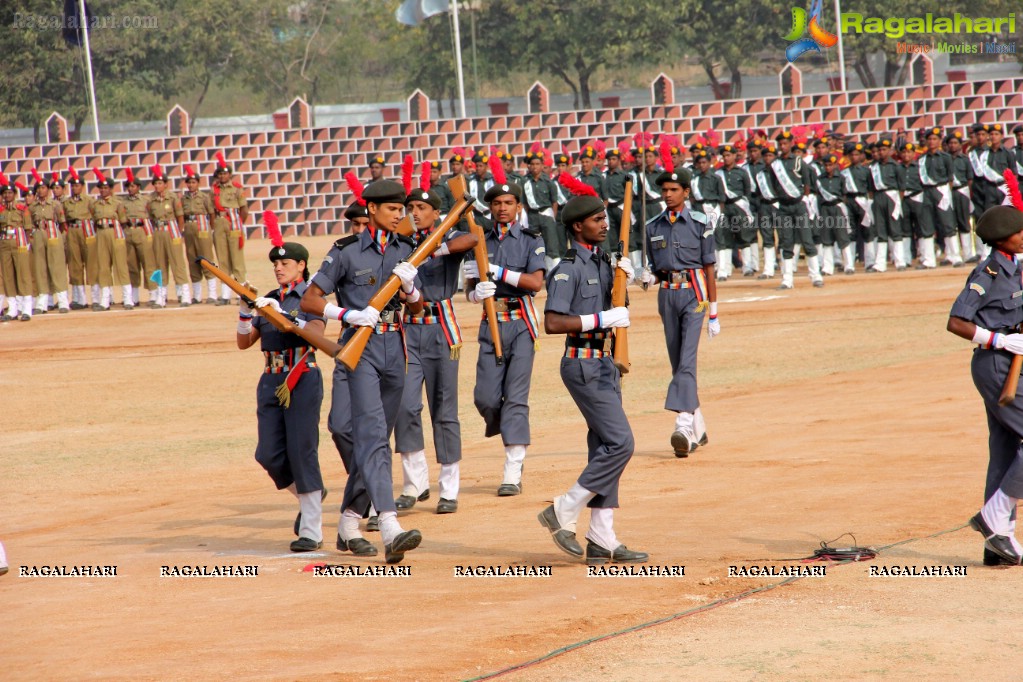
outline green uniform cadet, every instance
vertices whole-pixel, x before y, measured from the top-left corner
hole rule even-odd
[[[547,174],[542,171],[544,155],[542,151],[531,151],[525,155],[524,160],[527,166],[532,165],[533,169],[538,171],[537,175],[527,174],[520,184],[522,191],[522,202],[526,215],[529,228],[541,233],[548,255],[545,261],[547,268],[553,267],[555,257],[559,254],[566,239],[560,228],[556,213],[558,207],[559,187]]]
[[[871,176],[870,189],[872,193],[872,225],[868,228],[865,240],[866,246],[866,259],[865,263],[867,272],[883,272],[887,269],[888,241],[897,242],[902,239],[902,205],[901,196],[905,188],[905,168],[887,157],[883,162],[877,159],[869,165]],[[896,267],[905,267],[906,263],[902,249],[896,249],[893,257]],[[875,146],[875,150],[892,149],[892,140],[883,137]],[[870,258],[872,252],[875,258]]]
[[[920,176],[920,159],[914,159],[902,165],[904,173],[903,219],[902,219],[903,235],[919,238],[919,260],[918,269],[937,267],[934,251],[934,224],[925,203],[924,186]],[[903,269],[911,257],[902,248],[900,240],[893,238],[895,249],[893,256],[897,269]],[[915,146],[911,143],[905,143],[909,149],[914,150]],[[900,256],[906,260],[900,263]]]
[[[0,209],[0,277],[3,287],[2,293],[7,298],[9,306],[8,313],[3,315],[4,321],[20,317],[21,321],[30,321],[32,313],[32,284],[31,261],[29,253],[29,242],[32,229],[32,220],[27,206],[16,201],[16,187],[0,173]]]
[[[140,192],[140,185],[129,168],[128,177],[125,183],[129,193],[122,199],[126,214],[125,235],[128,275],[132,291],[131,303],[139,306],[140,287],[144,284],[149,293],[150,306],[155,307],[155,291],[158,285],[150,278],[156,269],[153,248],[153,232],[148,213],[148,201]]]
[[[90,248],[95,251],[95,230],[92,219],[91,204],[93,200],[85,191],[85,185],[74,169],[70,167],[69,174],[70,195],[64,200],[64,210],[67,221],[66,252],[71,290],[71,310],[89,307],[86,292],[86,283],[93,286],[93,300],[98,301],[99,295],[95,258],[89,255]]]
[[[187,278],[187,270],[184,259],[181,225],[183,210],[180,198],[166,188],[167,177],[158,166],[153,166],[153,186],[159,185],[150,196],[148,208],[154,232],[154,253],[156,260],[156,265],[162,276],[157,288],[157,307],[165,307],[167,302],[167,285],[172,274],[175,283],[179,305],[186,308],[191,302],[191,288]]]
[[[952,156],[939,148],[935,151],[929,151],[918,159],[919,163],[921,180],[924,187],[924,198],[925,212],[933,227],[931,231],[943,240],[946,258],[953,266],[960,267],[963,263],[956,228],[953,206],[952,190],[950,184],[954,175]],[[932,134],[940,140],[943,132],[941,128],[931,128],[926,131],[929,138]]]
[[[821,239],[824,249],[822,268],[822,275],[833,275],[835,268],[835,246],[841,257],[843,269],[847,274],[854,269],[851,222],[845,199],[845,179],[837,170],[838,156],[829,155],[824,158],[825,164],[837,164],[830,175],[826,169],[816,179],[816,192],[818,199],[818,217]]]
[[[113,181],[103,176],[94,169],[99,179],[97,186],[101,196],[92,202],[92,215],[96,233],[97,281],[101,289],[100,302],[93,301],[93,310],[109,310],[113,299],[113,286],[122,287],[123,304],[127,307],[132,307],[132,302],[127,266],[127,256],[124,231],[126,216],[124,207],[120,200],[112,195]]]
[[[607,202],[608,228],[608,236],[603,248],[612,252],[617,251],[618,245],[621,239],[620,231],[623,214],[623,204],[625,197],[625,184],[633,176],[621,168],[620,164],[612,171],[609,163],[609,168],[604,177],[604,198]],[[608,152],[608,158],[614,157],[620,159],[620,151],[615,149]],[[633,246],[630,233],[630,247]]]
[[[213,201],[208,193],[198,190],[196,185],[195,191],[188,189],[181,194],[184,223],[183,233],[187,262],[192,289],[191,296],[197,302],[201,301],[201,282],[203,278],[203,269],[196,261],[199,256],[214,261],[214,252],[212,219],[215,209]],[[207,296],[206,303],[215,303],[217,296],[217,285],[218,281],[215,277],[207,278]],[[185,166],[185,181],[198,183],[199,177],[190,167]]]
[[[34,229],[32,236],[32,259],[33,265],[35,305],[36,312],[43,313],[47,312],[47,296],[53,296],[61,313],[70,313],[68,295],[68,275],[63,231],[66,221],[62,204],[49,195],[49,186],[39,178],[35,186],[36,200],[29,208]]]
[[[750,199],[752,188],[749,175],[744,168],[736,165],[729,169],[722,168],[715,171],[721,182],[720,188],[723,193],[723,201],[721,229],[728,232],[733,246],[743,250],[743,276],[752,276],[754,272],[748,249],[756,239],[755,224]],[[722,155],[727,151],[735,152],[735,148],[731,145],[724,145],[721,150]],[[731,253],[728,257],[731,263]]]
[[[215,215],[213,222],[214,244],[218,261],[221,268],[228,272],[238,281],[246,281],[246,268],[243,251],[245,235],[244,224],[248,216],[248,206],[241,184],[232,182],[231,168],[224,161],[219,161],[212,190]],[[230,301],[231,291],[226,284],[222,284],[220,299],[226,303]]]
[[[769,168],[779,205],[777,230],[783,257],[782,282],[780,289],[791,289],[794,285],[793,278],[795,270],[794,245],[800,243],[806,255],[809,276],[814,287],[823,286],[823,279],[820,273],[819,260],[811,229],[805,198],[809,193],[811,172],[801,152],[791,149],[792,133],[784,130],[775,137],[779,153]]]
[[[966,262],[975,262],[979,259],[975,250],[971,233],[972,227],[971,223],[972,203],[970,194],[973,177],[973,168],[968,157],[960,151],[951,154],[952,162],[952,195],[953,213],[962,249],[961,253]],[[946,145],[953,140],[959,142],[959,136],[950,133],[945,139]]]

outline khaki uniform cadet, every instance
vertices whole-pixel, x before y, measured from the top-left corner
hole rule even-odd
[[[122,301],[126,309],[133,308],[130,281],[128,275],[124,226],[126,222],[126,214],[123,204],[112,194],[113,180],[105,177],[97,168],[92,169],[98,180],[97,187],[101,196],[91,204],[93,220],[96,230],[96,251],[98,275],[98,283],[101,288],[99,303],[93,302],[92,310],[109,310],[113,299],[112,286],[122,287]]]
[[[36,200],[29,208],[34,228],[32,236],[32,256],[35,287],[33,292],[36,297],[35,306],[36,312],[42,314],[47,312],[47,299],[50,295],[55,298],[60,313],[70,313],[68,295],[68,278],[63,229],[67,226],[62,203],[50,196],[50,187],[33,167],[32,171],[36,181],[34,188]]]
[[[560,249],[559,225],[557,219],[559,188],[543,170],[544,152],[540,150],[532,150],[526,154],[524,160],[529,171],[521,183],[523,202],[529,227],[542,235],[548,255],[545,261],[547,268],[552,267],[554,262],[550,254],[556,252],[548,249]]]
[[[542,288],[545,269],[545,249],[539,232],[519,225],[515,219],[520,210],[521,188],[496,177],[494,186],[484,196],[494,216],[494,224],[485,233],[493,281],[482,281],[474,260],[467,261],[464,267],[468,299],[476,304],[494,295],[503,349],[503,364],[497,365],[494,345],[486,315],[481,322],[478,339],[480,347],[476,369],[474,404],[485,422],[485,437],[492,437],[500,434],[505,448],[503,480],[497,491],[498,496],[512,496],[522,493],[522,468],[530,438],[528,401],[533,363],[538,340],[539,328],[532,297]]]
[[[714,272],[716,253],[713,227],[702,212],[692,211],[685,207],[692,180],[689,171],[682,169],[678,171],[666,170],[658,176],[657,183],[662,190],[668,208],[646,224],[648,260],[655,280],[648,271],[643,273],[644,283],[659,282],[658,305],[673,376],[669,385],[664,408],[676,413],[675,428],[670,441],[676,457],[685,458],[699,445],[706,445],[708,439],[697,391],[697,354],[700,334],[705,312],[709,312],[708,334],[712,338],[720,332],[720,324],[717,318],[717,293]]]
[[[159,165],[151,167],[154,192],[149,196],[148,210],[154,233],[154,253],[157,268],[161,274],[158,282],[157,295],[157,306],[163,308],[167,303],[167,285],[172,273],[176,288],[177,298],[181,307],[188,307],[191,302],[191,288],[188,281],[182,246],[181,222],[183,217],[183,210],[180,198],[167,189],[168,178]]]
[[[17,318],[24,322],[32,319],[32,285],[31,261],[29,253],[30,236],[32,232],[32,220],[27,206],[16,201],[16,187],[4,175],[0,174],[0,232],[0,277],[9,308],[2,318],[5,322]]]
[[[805,251],[810,279],[815,287],[823,286],[816,246],[813,239],[805,197],[810,193],[810,170],[801,153],[793,152],[793,137],[791,132],[783,131],[776,136],[779,155],[768,168],[779,203],[778,214],[778,234],[783,257],[781,289],[792,289],[795,269],[794,246],[798,240]]]
[[[816,183],[821,239],[824,249],[822,274],[833,275],[835,268],[835,246],[840,255],[843,270],[848,273],[854,269],[853,246],[851,242],[851,222],[844,196],[845,180],[839,172],[838,165],[839,157],[829,153],[822,158],[824,171],[816,177]]]
[[[70,196],[64,201],[64,210],[67,223],[66,252],[71,290],[71,310],[88,308],[88,299],[86,293],[86,283],[93,285],[93,300],[98,302],[99,297],[95,256],[95,229],[93,224],[91,206],[93,199],[85,191],[85,185],[73,167],[69,167]],[[91,247],[94,256],[88,255]]]
[[[246,269],[243,251],[245,235],[244,225],[248,217],[248,206],[241,184],[232,180],[232,171],[224,159],[222,153],[217,153],[218,164],[212,189],[215,216],[213,222],[214,244],[220,267],[231,274],[239,282],[246,281]],[[222,284],[220,298],[218,304],[228,304],[231,298],[231,291],[226,284]]]
[[[196,303],[202,300],[201,291],[203,269],[196,261],[198,257],[203,257],[211,261],[215,258],[214,253],[212,223],[212,216],[215,210],[212,199],[208,193],[199,190],[199,177],[191,167],[184,165],[186,189],[181,198],[184,215],[184,238],[186,257],[192,289],[191,294]],[[207,304],[215,304],[217,297],[217,278],[207,278]]]
[[[149,307],[156,307],[155,293],[158,285],[151,279],[156,268],[153,247],[153,231],[148,212],[148,201],[140,194],[140,184],[129,167],[126,172],[127,178],[125,182],[128,195],[122,199],[126,215],[125,234],[129,280],[132,290],[131,302],[137,306],[140,302],[140,288],[143,283],[149,292]]]
[[[613,266],[607,252],[599,248],[606,240],[607,223],[603,200],[596,196],[577,196],[569,200],[562,213],[564,221],[571,233],[569,250],[547,279],[548,296],[544,316],[545,331],[549,334],[566,333],[565,350],[560,367],[562,380],[585,420],[587,428],[588,462],[574,485],[538,515],[540,523],[549,529],[558,548],[576,558],[583,558],[583,550],[575,538],[576,523],[584,506],[590,506],[590,519],[585,556],[587,564],[640,563],[649,559],[645,553],[630,550],[618,542],[613,526],[614,509],[618,506],[619,480],[634,451],[634,438],[622,405],[621,376],[613,361],[612,338],[613,328],[630,326],[628,307],[612,307]],[[624,258],[617,264],[631,276],[633,272],[631,263]]]
[[[625,184],[631,176],[622,166],[622,153],[620,149],[615,148],[607,151],[607,170],[605,176],[605,193],[604,197],[607,203],[607,213],[609,226],[607,240],[602,248],[609,251],[616,251],[621,240],[620,230],[623,214],[623,204],[625,196]]]
[[[963,263],[957,232],[953,207],[952,184],[954,172],[952,157],[941,148],[943,132],[939,126],[925,129],[925,141],[928,151],[919,159],[920,177],[924,187],[925,207],[929,220],[943,241],[946,261],[956,267],[961,267]]]
[[[1023,550],[1015,536],[1017,502],[1023,495],[1023,460],[1019,456],[1020,440],[1023,436],[1023,383],[1019,386],[1012,402],[1004,406],[998,404],[1014,356],[1023,354],[1023,334],[1019,333],[1023,318],[1023,288],[1021,284],[1023,237],[1023,206],[997,206],[987,210],[976,225],[977,235],[993,248],[989,257],[984,259],[971,273],[951,309],[947,327],[949,332],[978,344],[973,353],[971,371],[974,384],[983,400],[989,432],[988,443],[989,457],[984,494],[985,502],[980,512],[970,519],[970,525],[985,537],[983,561],[985,565],[1019,564]]]
[[[430,413],[436,461],[440,464],[438,514],[456,512],[460,480],[461,438],[458,414],[458,369],[462,338],[452,301],[456,291],[462,255],[477,244],[477,236],[453,229],[446,233],[442,244],[417,271],[423,298],[423,312],[415,315],[406,310],[403,318],[408,359],[404,391],[395,426],[395,449],[401,458],[404,477],[402,494],[394,501],[398,510],[411,509],[417,501],[428,500],[430,477],[426,458],[422,416],[424,385]],[[441,202],[432,185],[412,190],[406,199],[406,208],[416,225],[415,241],[420,243],[428,237],[438,218]]]
[[[739,249],[742,255],[743,277],[751,277],[756,273],[750,247],[756,240],[756,231],[750,199],[752,188],[749,175],[746,170],[736,164],[738,150],[734,145],[726,144],[720,148],[724,166],[715,172],[720,180],[720,188],[723,192],[722,221],[722,229],[729,232],[735,248]],[[727,262],[731,265],[731,250],[729,250]]]
[[[974,244],[971,219],[972,205],[970,194],[971,185],[973,178],[973,169],[968,157],[962,151],[962,132],[957,130],[948,133],[945,138],[944,143],[952,161],[952,198],[953,214],[961,245],[961,254],[965,263],[975,263],[980,259]]]

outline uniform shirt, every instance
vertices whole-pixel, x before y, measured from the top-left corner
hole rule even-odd
[[[769,169],[776,197],[789,202],[801,200],[805,193],[804,189],[812,186],[811,172],[801,155],[792,152],[787,158],[783,158],[779,155]],[[798,195],[794,197],[787,192],[778,176],[777,169],[779,165],[784,173],[789,177]]]
[[[740,198],[748,198],[751,190],[750,183],[750,179],[745,169],[735,165],[732,169],[728,170],[722,168],[717,171],[718,177],[722,179],[723,184],[737,197],[731,200],[722,188],[722,200],[727,203],[731,203]]]
[[[3,230],[19,228],[23,228],[26,232],[30,232],[32,228],[32,221],[28,207],[17,202],[0,204],[3,209],[0,213],[0,226]],[[8,236],[5,232],[0,237]]]
[[[598,171],[593,169],[588,175],[580,171],[576,176],[578,180],[594,189],[601,199],[606,199],[605,177]]]
[[[165,191],[162,195],[155,193],[151,193],[148,205],[149,215],[153,220],[162,221],[173,221],[175,217],[180,219],[183,215],[182,203],[179,197],[171,191]]]
[[[662,171],[656,170],[651,171],[635,172],[636,177],[635,188],[636,197],[643,197],[644,203],[655,203],[661,200],[659,188],[656,184],[656,180]]]
[[[952,157],[946,152],[940,150],[935,153],[928,153],[917,159],[919,162],[925,164],[924,170],[932,184],[926,186],[934,186],[947,185],[951,179],[953,174],[952,165]]]
[[[327,295],[334,293],[339,306],[350,309],[359,310],[366,308],[373,295],[391,274],[394,267],[413,251],[412,241],[393,232],[388,233],[386,249],[382,253],[374,239],[373,230],[367,229],[361,233],[337,240],[326,256],[318,272],[313,276],[312,281]],[[400,294],[396,294],[387,307],[397,309]]]
[[[62,204],[49,196],[46,200],[42,202],[38,200],[28,208],[32,219],[32,223],[38,228],[42,228],[44,222],[51,221],[58,225],[65,222],[65,216]]]
[[[529,273],[546,270],[544,243],[537,230],[522,228],[517,222],[512,222],[503,239],[499,238],[500,229],[497,223],[485,234],[489,263],[520,273]],[[512,286],[506,282],[500,281],[496,283],[496,296],[502,298],[518,298],[535,296],[536,292]]]
[[[876,162],[872,163],[870,167],[870,189],[875,192],[880,192],[892,190],[902,190],[906,189],[905,180],[905,167],[889,158],[884,163]],[[885,186],[884,188],[877,187],[873,177],[874,167],[879,167],[882,180]]]
[[[681,213],[681,217],[673,223],[669,222],[668,211],[664,211],[647,223],[647,250],[651,270],[655,272],[700,269],[705,265],[715,264],[716,258],[716,247],[713,232],[713,227],[708,225],[705,214],[684,208]]]
[[[279,351],[309,345],[306,341],[296,334],[279,330],[267,319],[258,315],[252,318],[252,326],[260,332],[261,351]],[[300,301],[308,285],[305,281],[300,281],[268,292],[264,296],[278,301],[285,316],[293,320],[318,321],[326,322],[325,318],[308,313],[300,311]]]
[[[709,169],[703,173],[695,173],[692,178],[692,184],[697,186],[690,195],[690,200],[698,202],[707,202],[716,204],[725,201],[725,194],[721,178],[715,173],[713,169]]]
[[[80,196],[69,196],[64,202],[64,211],[68,222],[90,220],[92,219],[91,205],[94,200],[83,192]]]
[[[988,258],[979,263],[967,278],[966,285],[953,304],[949,315],[967,320],[991,331],[1008,329],[1023,323],[1023,282],[1021,278],[1021,265],[1010,255],[995,249]]]
[[[968,157],[964,153],[959,153],[951,156],[952,162],[953,182],[954,188],[959,188],[965,185],[974,178],[973,168]]]
[[[442,181],[430,186],[430,193],[438,197],[441,203],[439,211],[442,215],[448,214],[454,206],[456,201],[446,181]]]
[[[134,195],[126,195],[122,200],[125,210],[126,215],[128,220],[144,220],[148,218],[148,203],[141,193]]]
[[[193,193],[186,190],[181,196],[182,210],[186,220],[195,221],[194,217],[190,218],[187,216],[206,215],[213,215],[215,208],[212,198],[205,192],[200,190]]]
[[[909,163],[903,165],[904,179],[904,183],[903,187],[907,196],[916,194],[922,191],[924,186],[920,177],[919,158]]]
[[[845,199],[845,181],[839,172],[829,176],[826,172],[817,177],[816,182],[816,191],[823,205],[834,205]]]
[[[619,205],[624,201],[625,193],[625,185],[631,174],[621,169],[613,171],[609,171],[604,178],[605,192],[604,198],[612,205]]]
[[[124,207],[120,200],[112,195],[107,198],[99,198],[94,200],[92,204],[92,216],[95,221],[112,220],[117,220],[123,224],[127,220]]]
[[[481,178],[475,173],[467,177],[467,181],[468,193],[475,199],[474,210],[480,213],[489,214],[489,207],[483,199],[488,189],[492,187],[494,183],[493,177],[488,173]]]
[[[1015,160],[1012,153],[1001,145],[998,149],[992,149],[987,158],[988,166],[992,169],[1001,177],[997,184],[1001,184],[1004,170],[1009,169],[1015,170]]]
[[[215,181],[214,188],[219,188],[219,200],[220,206],[226,210],[231,209],[239,209],[247,206],[243,191],[241,187],[234,185],[232,181],[225,185]]]
[[[845,189],[847,196],[853,197],[861,195],[866,195],[872,186],[871,181],[871,173],[870,168],[866,165],[861,164],[850,166],[847,170],[852,182],[852,189],[847,185]],[[855,187],[855,191],[851,190]]]
[[[588,247],[573,241],[567,254],[552,270],[547,281],[548,298],[544,310],[567,315],[592,315],[611,308],[611,291],[613,283],[613,270],[607,253],[603,251],[598,255]]]
[[[541,173],[539,178],[534,179],[531,175],[527,175],[522,182],[523,192],[522,201],[524,206],[530,211],[542,211],[550,208],[558,202],[558,188],[546,173]],[[531,205],[530,198],[530,192],[536,205]]]
[[[419,266],[418,273],[419,287],[425,301],[439,301],[450,299],[457,290],[457,282],[464,253],[432,256]],[[462,231],[451,229],[445,234],[444,241],[449,241],[466,233]],[[416,231],[415,239],[417,246],[428,237],[430,231]]]

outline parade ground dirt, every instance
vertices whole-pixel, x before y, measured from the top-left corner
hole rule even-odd
[[[383,567],[383,555],[363,560],[335,552],[333,541],[345,475],[326,430],[330,372],[321,420],[320,461],[330,493],[324,506],[324,550],[299,556],[288,551],[297,504],[287,492],[277,492],[255,461],[255,386],[263,363],[259,351],[235,349],[236,308],[208,306],[46,316],[0,325],[0,389],[4,398],[0,532],[12,570],[0,579],[0,667],[6,680],[76,679],[427,680],[470,679],[520,665],[504,677],[517,680],[803,679],[822,675],[847,679],[965,679],[1017,669],[1023,658],[1017,635],[1019,568],[983,568],[981,538],[964,524],[981,504],[988,443],[983,407],[969,376],[970,345],[944,331],[949,307],[966,280],[967,269],[830,277],[824,289],[812,289],[803,267],[793,291],[776,291],[779,282],[737,277],[719,287],[721,337],[701,340],[699,377],[710,442],[687,459],[675,459],[668,443],[673,418],[661,408],[670,374],[654,292],[632,288],[631,369],[622,388],[637,447],[623,478],[616,527],[621,542],[650,553],[652,566],[685,566],[682,577],[587,577],[587,567],[557,550],[536,514],[573,483],[585,460],[585,427],[558,374],[562,339],[542,338],[530,398],[532,434],[521,497],[497,498],[503,455],[500,440],[486,438],[472,403],[478,310],[461,299],[457,307],[465,333],[460,386],[464,452],[460,506],[456,515],[435,515],[437,494],[400,517],[404,527],[422,530],[423,544],[405,557],[409,577],[319,577],[302,569],[313,562]],[[787,566],[847,532],[882,551],[872,562],[827,565],[825,578],[728,577],[729,566]],[[258,577],[160,577],[161,566],[258,565]],[[21,567],[116,565],[116,577],[20,577]],[[455,577],[466,566],[552,566],[550,577]],[[967,567],[965,577],[871,577],[869,567]],[[273,288],[266,241],[247,244],[249,277],[262,291]],[[306,238],[316,270],[332,239]],[[646,624],[650,625],[584,646],[572,645]]]

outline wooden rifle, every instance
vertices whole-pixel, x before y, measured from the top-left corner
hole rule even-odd
[[[475,220],[471,211],[467,216],[467,221],[470,229],[470,233],[477,237],[477,243],[474,249],[474,257],[480,274],[481,282],[484,278],[492,279],[489,269],[489,257],[487,246],[486,237],[483,230]],[[497,319],[495,302],[493,296],[483,300],[483,305],[486,315],[492,341],[494,346],[495,360],[498,366],[503,365],[503,348],[500,333],[500,327]]]
[[[632,180],[627,180],[625,186],[625,196],[623,202],[622,217],[620,225],[620,238],[617,255],[618,259],[629,257],[629,241],[631,225],[632,195]],[[630,370],[630,364],[628,348],[628,329],[624,327],[614,329],[615,344],[613,361],[621,374],[627,374]],[[615,267],[611,297],[613,307],[622,307],[626,305],[627,295],[628,275],[623,269]]]

